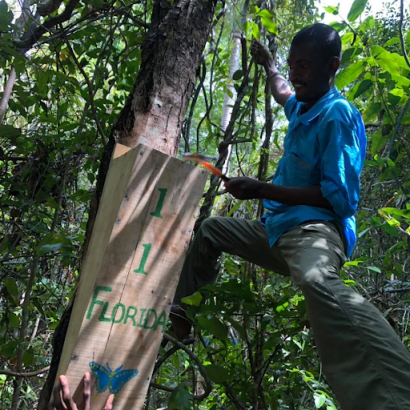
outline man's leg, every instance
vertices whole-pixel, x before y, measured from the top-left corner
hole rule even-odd
[[[189,249],[181,274],[174,300],[175,304],[181,304],[181,298],[192,294],[200,288],[208,284],[213,284],[217,278],[219,267],[218,260],[222,252],[230,253],[241,257],[260,266],[279,272],[284,269],[283,264],[278,258],[278,250],[270,248],[265,228],[257,221],[251,221],[243,219],[219,217],[207,218],[202,224]]]
[[[180,300],[184,297],[190,295],[205,285],[214,283],[217,277],[219,268],[218,259],[223,251],[238,256],[263,267],[281,273],[285,268],[282,260],[278,258],[278,252],[276,248],[270,248],[265,228],[257,221],[250,221],[242,219],[232,218],[217,217],[208,219],[203,222],[190,247],[182,271],[174,299],[174,304],[184,307]],[[188,336],[191,326],[184,318],[184,311],[174,307],[170,314],[174,330],[179,338],[183,339]]]
[[[339,277],[339,271],[345,260],[344,255],[341,251],[343,245],[337,232],[329,223],[312,223],[293,229],[282,236],[277,245],[287,263],[294,283],[300,287],[305,297],[307,309],[324,372],[343,410],[410,410],[410,355],[393,330],[377,309],[343,282]]]

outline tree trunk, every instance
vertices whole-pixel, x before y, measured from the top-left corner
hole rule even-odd
[[[114,125],[101,162],[97,182],[96,197],[92,200],[87,230],[84,255],[91,233],[115,141],[133,148],[140,142],[174,157],[178,150],[181,127],[196,79],[196,74],[209,33],[214,12],[216,0],[176,0],[172,2],[168,0],[156,0],[153,9],[150,28],[142,46],[142,62],[135,85]],[[42,391],[38,409],[45,409],[51,393],[57,370],[71,313],[72,302],[63,316],[54,336],[53,347],[53,356],[47,381]]]

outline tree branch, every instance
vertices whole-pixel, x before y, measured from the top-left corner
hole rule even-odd
[[[50,365],[46,367],[35,371],[29,372],[24,373],[6,370],[0,370],[0,374],[3,374],[9,376],[16,377],[20,377],[24,378],[33,377],[46,372],[50,369]]]
[[[408,66],[410,67],[410,61],[409,61],[405,47],[403,32],[403,28],[404,10],[404,0],[401,0],[400,3],[400,12],[399,29],[399,33],[400,41],[402,49],[403,55]]]
[[[70,0],[65,9],[62,13],[57,16],[47,19],[45,22],[34,28],[29,28],[24,36],[19,40],[15,40],[15,44],[17,48],[22,49],[28,49],[36,42],[47,32],[52,28],[70,19],[73,11],[79,2],[79,0]]]
[[[0,102],[0,123],[1,123],[5,114],[11,94],[12,94],[13,87],[16,80],[16,72],[14,66],[12,66],[11,69],[9,77],[2,96]]]
[[[188,348],[185,344],[179,341],[168,334],[164,333],[164,339],[171,342],[180,349],[184,351],[190,358],[190,359],[194,361],[198,367],[199,371],[202,375],[204,377],[205,385],[204,393],[200,395],[193,395],[195,400],[201,401],[208,397],[212,390],[212,384],[207,373],[205,368],[202,363],[194,353],[190,350]],[[170,392],[171,392],[175,389],[165,386],[161,385],[151,382],[150,387]]]
[[[107,139],[102,128],[97,114],[95,105],[94,100],[94,94],[91,83],[88,77],[83,68],[80,64],[71,46],[69,41],[64,32],[64,27],[60,26],[63,33],[63,37],[69,51],[75,62],[75,63],[82,74],[87,84],[87,88],[90,100],[91,107],[93,115],[97,128],[102,140],[104,147],[108,146],[107,145]]]

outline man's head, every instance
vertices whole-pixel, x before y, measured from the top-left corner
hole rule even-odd
[[[335,74],[340,64],[341,52],[341,41],[337,32],[329,26],[324,24],[319,23],[305,28],[298,32],[292,41],[288,59],[289,69],[289,78],[295,89],[296,96],[297,100],[306,103],[309,110],[319,99],[333,87]]]

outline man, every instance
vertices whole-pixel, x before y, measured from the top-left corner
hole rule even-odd
[[[356,240],[354,215],[358,204],[360,187],[359,179],[365,156],[366,142],[363,123],[359,112],[343,98],[334,86],[334,79],[341,59],[341,42],[338,33],[325,24],[316,24],[300,31],[292,41],[288,60],[290,81],[296,93],[291,92],[289,84],[279,73],[267,49],[256,40],[250,49],[257,63],[265,68],[275,100],[283,106],[290,125],[284,143],[284,157],[280,160],[272,185],[247,178],[234,178],[225,184],[226,190],[239,199],[263,198],[267,212],[261,222],[230,218],[210,218],[203,223],[189,250],[175,298],[175,303],[183,307],[180,299],[217,280],[217,260],[223,251],[240,256],[265,268],[289,276],[302,290],[324,372],[343,410],[410,410],[410,355],[387,322],[369,302],[346,286],[339,276],[340,269],[351,254]],[[184,309],[174,308],[171,318],[177,336],[183,338],[188,336],[191,324],[183,319]]]

